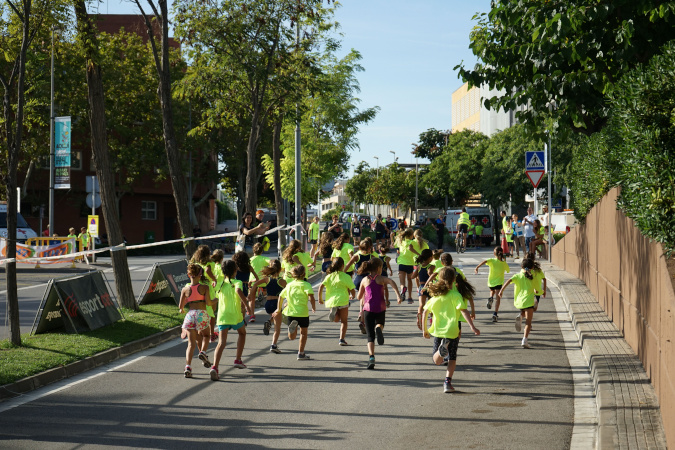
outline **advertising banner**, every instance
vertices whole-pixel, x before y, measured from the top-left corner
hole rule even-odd
[[[110,295],[101,271],[72,278],[50,281],[35,319],[32,334],[37,334],[65,328],[68,333],[94,330],[118,321],[122,318],[117,305]]]
[[[154,265],[139,297],[137,301],[139,305],[145,304],[168,298],[173,298],[177,305],[179,305],[181,290],[189,281],[187,274],[188,261],[184,259],[165,263],[158,263]]]
[[[55,180],[54,189],[70,189],[71,147],[71,118],[69,117],[55,117],[54,130],[55,134],[54,138],[55,146]]]
[[[20,261],[23,259],[56,256],[66,256],[71,253],[75,252],[75,239],[70,239],[65,241],[57,240],[43,240],[46,245],[32,245],[16,244],[16,258],[18,263],[26,263],[35,264],[35,261],[26,262]],[[7,258],[7,248],[5,239],[0,239],[0,259]],[[65,258],[63,259],[40,261],[41,264],[48,264],[72,262],[74,258]]]

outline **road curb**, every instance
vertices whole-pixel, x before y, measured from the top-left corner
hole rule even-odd
[[[0,386],[0,402],[9,399],[16,397],[39,388],[82,373],[103,365],[108,364],[121,358],[161,344],[181,336],[181,327],[177,326],[152,335],[96,354],[78,361],[24,378],[12,383]]]
[[[634,353],[614,324],[609,319],[583,282],[555,265],[542,263],[546,275],[546,279],[557,287],[567,308],[583,354],[588,364],[596,396],[597,416],[597,449],[633,448],[666,449],[665,433],[656,394],[639,359]]]

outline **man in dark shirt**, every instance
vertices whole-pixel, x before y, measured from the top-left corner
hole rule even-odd
[[[438,246],[439,249],[443,249],[444,240],[446,232],[446,225],[443,219],[442,214],[439,214],[436,220],[433,225],[436,230],[437,234]]]

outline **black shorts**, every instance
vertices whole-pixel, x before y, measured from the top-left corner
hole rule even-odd
[[[463,224],[459,225],[459,231],[462,232],[467,233],[468,231],[468,225],[466,224]]]
[[[376,240],[382,240],[386,238],[385,232],[377,232],[376,230]]]
[[[352,277],[354,273],[353,269],[352,271],[348,272],[345,273],[348,275],[350,276],[348,277]]]
[[[378,324],[384,327],[385,323],[385,319],[386,311],[375,313],[368,311],[363,311],[363,316],[364,324],[366,329],[367,339],[368,342],[374,342],[376,337],[375,332],[375,326]]]
[[[309,242],[314,245],[315,244],[317,244],[318,240],[316,239],[311,239]]]
[[[414,266],[411,265],[399,264],[398,269],[399,272],[403,272],[407,274],[412,274],[414,270]]]
[[[459,337],[454,339],[449,339],[450,343],[448,347],[449,352],[448,357],[448,361],[456,361],[457,357],[457,348],[458,350]],[[433,351],[432,356],[436,353],[441,342],[442,338],[434,337]]]
[[[291,321],[295,320],[297,321],[300,328],[308,328],[310,321],[309,322],[309,317],[301,317],[288,316],[288,318],[289,325]]]
[[[352,236],[355,237],[360,237],[361,235],[361,231],[359,230],[354,229],[352,232]]]
[[[489,288],[490,290],[494,290],[499,291],[501,290],[503,285],[496,285],[498,286],[490,287]]]
[[[271,315],[271,314],[275,312],[278,306],[278,299],[273,299],[275,300],[267,300],[265,304],[265,309],[267,313]]]

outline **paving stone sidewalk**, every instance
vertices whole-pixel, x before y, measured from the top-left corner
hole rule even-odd
[[[542,262],[542,268],[545,272],[547,280],[557,286],[568,309],[584,355],[589,366],[596,393],[598,413],[598,449],[666,449],[667,445],[658,401],[654,390],[640,361],[614,324],[607,316],[587,287],[582,281],[555,265]]]

